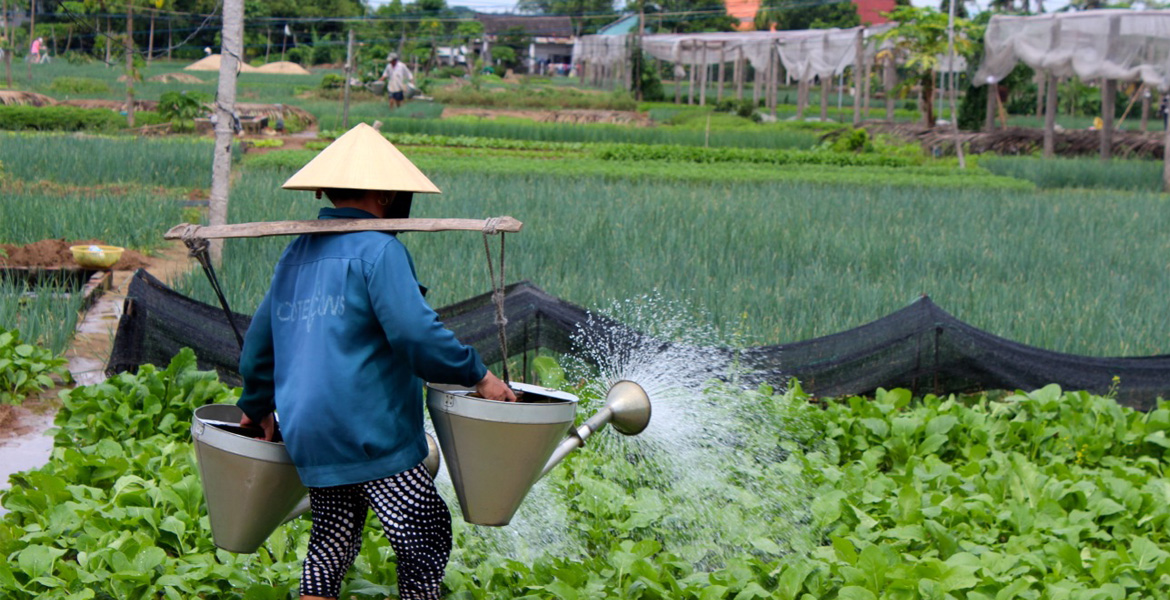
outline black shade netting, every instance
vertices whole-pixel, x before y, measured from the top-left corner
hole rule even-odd
[[[738,350],[739,380],[750,385],[765,383],[780,386],[795,377],[810,394],[827,397],[870,394],[879,388],[908,388],[915,394],[942,394],[996,390],[1032,390],[1054,383],[1067,390],[1085,390],[1102,395],[1115,388],[1120,403],[1142,411],[1153,408],[1158,397],[1170,397],[1170,356],[1100,358],[1052,352],[1003,339],[962,322],[924,296],[902,310],[855,329],[806,341]],[[239,347],[223,310],[182,296],[141,269],[132,279],[107,372],[133,371],[141,364],[167,365],[180,348],[189,347],[197,354],[200,368],[216,371],[225,382],[239,386]],[[668,346],[626,329],[623,325],[548,294],[525,281],[507,286],[504,298],[508,354],[513,357],[539,348],[570,355],[586,329],[585,337],[607,336]],[[485,294],[438,309],[441,320],[462,342],[474,346],[488,365],[502,361],[495,307],[490,294]],[[251,317],[236,313],[236,324],[245,331]]]

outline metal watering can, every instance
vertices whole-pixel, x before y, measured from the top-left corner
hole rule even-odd
[[[609,389],[603,409],[573,430],[578,398],[571,394],[522,383],[510,384],[522,401],[509,403],[474,397],[472,388],[432,384],[427,386],[427,404],[439,441],[428,436],[430,452],[424,462],[433,476],[438,472],[440,446],[466,522],[494,526],[507,525],[534,483],[608,422],[621,434],[636,435],[647,427],[652,412],[648,396],[639,384],[622,380]],[[242,411],[232,404],[213,404],[196,408],[191,429],[215,546],[233,553],[254,553],[281,524],[300,516],[309,510],[307,493],[282,443],[263,441],[237,432]]]

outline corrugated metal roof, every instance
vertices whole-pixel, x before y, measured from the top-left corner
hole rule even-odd
[[[475,18],[484,25],[485,34],[495,36],[504,33],[509,29],[520,28],[528,35],[540,37],[572,37],[574,33],[571,18],[564,16],[532,16],[510,15],[495,15],[478,13]]]

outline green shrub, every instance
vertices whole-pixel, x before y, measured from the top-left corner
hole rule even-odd
[[[54,357],[52,351],[23,342],[17,330],[0,330],[0,404],[18,404],[30,395],[53,387],[52,375],[56,375],[69,382],[70,377],[65,358]]]
[[[50,91],[62,94],[107,94],[111,91],[108,85],[102,80],[86,77],[58,77],[53,80],[49,87]]]
[[[856,129],[849,128],[838,133],[835,138],[828,142],[828,148],[835,152],[850,153],[861,153],[872,152],[874,148],[873,144],[866,130],[862,128]]]
[[[126,119],[116,112],[106,109],[89,109],[67,106],[30,107],[26,106],[0,106],[0,130],[80,131],[115,131],[126,126]]]
[[[162,118],[170,121],[174,130],[180,132],[193,131],[195,127],[195,119],[207,111],[205,104],[210,100],[210,96],[202,92],[173,91],[163,93],[160,97],[158,108],[158,113]]]
[[[69,51],[62,54],[62,56],[68,64],[75,65],[83,65],[91,63],[94,61],[93,57],[86,53],[75,51]]]
[[[345,84],[345,78],[341,75],[333,73],[327,73],[323,76],[318,88],[325,90],[334,90],[343,88]]]

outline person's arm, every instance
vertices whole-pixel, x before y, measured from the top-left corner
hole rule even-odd
[[[422,296],[409,255],[402,244],[396,241],[388,244],[381,257],[375,261],[369,284],[372,307],[382,325],[387,339],[395,353],[409,364],[413,372],[422,379],[437,383],[452,383],[475,388],[490,399],[515,401],[514,393],[486,369],[476,350],[459,342],[452,331],[446,328]]]
[[[245,413],[241,421],[242,426],[258,424],[265,428],[266,434],[265,439],[272,439],[275,380],[274,376],[275,358],[270,313],[270,296],[266,295],[257,310],[245,335],[245,340],[240,359],[240,373],[244,380],[243,391],[237,405]]]

